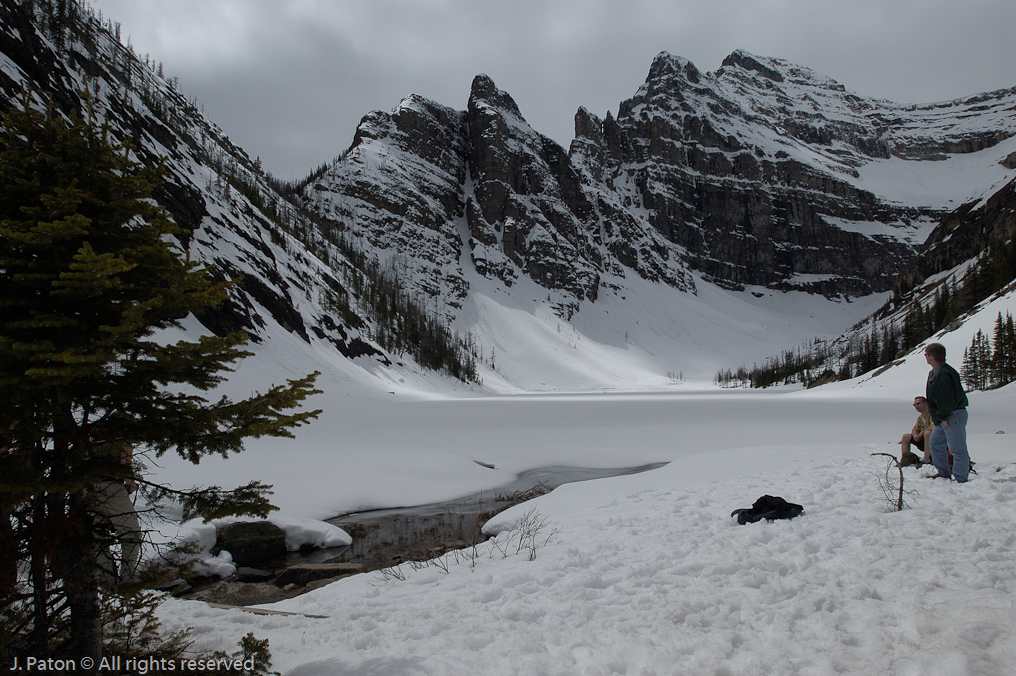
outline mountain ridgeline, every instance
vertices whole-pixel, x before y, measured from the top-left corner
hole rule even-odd
[[[411,94],[390,111],[365,114],[346,152],[297,183],[277,181],[237,146],[162,74],[162,66],[121,43],[119,25],[97,16],[82,0],[0,0],[0,105],[13,106],[29,90],[35,105],[104,122],[115,140],[130,140],[140,162],[164,166],[164,180],[155,197],[187,232],[180,246],[223,278],[240,278],[230,303],[198,319],[216,334],[244,328],[254,341],[270,339],[277,328],[370,368],[397,365],[405,354],[421,365],[472,382],[497,338],[482,346],[469,331],[481,324],[473,296],[480,287],[545,303],[564,321],[608,296],[630,300],[646,282],[683,297],[695,296],[704,283],[747,297],[802,291],[837,302],[881,292],[894,295],[879,317],[879,331],[902,334],[907,305],[919,298],[922,313],[933,309],[935,289],[926,280],[975,259],[1006,267],[1012,238],[1010,198],[1016,158],[1016,88],[936,104],[904,105],[857,96],[835,81],[780,59],[734,51],[712,74],[664,51],[653,60],[644,83],[612,113],[575,112],[575,137],[567,149],[530,127],[514,99],[485,75],[475,76],[463,111]],[[858,358],[838,357],[822,367],[844,374],[860,369]],[[952,172],[965,181],[941,180]]]
[[[833,81],[783,61],[734,52],[716,73],[702,74],[690,61],[660,53],[638,93],[602,119],[581,108],[575,116],[575,138],[568,151],[531,128],[510,96],[482,74],[474,79],[466,111],[457,111],[417,96],[406,97],[392,113],[374,112],[363,118],[349,152],[303,189],[303,205],[337,224],[376,250],[408,258],[418,290],[456,306],[468,291],[467,270],[511,285],[520,274],[562,294],[566,305],[596,299],[603,290],[618,289],[631,274],[693,292],[696,271],[705,280],[733,290],[752,286],[854,296],[890,290],[902,270],[913,261],[926,234],[949,209],[879,195],[859,170],[891,161],[931,165],[949,153],[977,153],[1013,136],[1016,126],[1010,111],[1016,92],[1010,90],[959,102],[919,107],[862,99]]]

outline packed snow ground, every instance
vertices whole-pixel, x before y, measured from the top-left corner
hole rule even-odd
[[[210,608],[196,601],[166,601],[161,614],[167,628],[195,627],[196,650],[229,647],[248,631],[269,639],[276,669],[290,675],[661,674],[906,674],[936,676],[1011,674],[1016,660],[1016,574],[1012,557],[1016,511],[1015,388],[971,397],[971,448],[979,473],[966,485],[924,479],[927,470],[906,469],[909,510],[889,512],[875,480],[884,463],[869,453],[897,450],[894,440],[913,423],[908,400],[871,400],[868,395],[814,398],[801,394],[610,396],[629,421],[630,442],[615,440],[619,465],[648,454],[639,441],[641,427],[656,424],[668,442],[649,456],[674,459],[667,467],[644,474],[567,485],[494,518],[502,542],[519,535],[510,529],[532,509],[547,523],[535,536],[535,560],[513,540],[502,552],[488,544],[454,554],[418,571],[405,565],[396,577],[373,572],[348,578],[270,608],[325,617],[267,616]],[[597,397],[539,397],[544,410],[585,403],[586,427],[563,414],[559,442],[581,464],[586,446],[602,432]],[[738,526],[728,514],[767,493],[805,505],[806,513],[794,520]],[[517,402],[506,401],[479,414],[471,402],[460,402],[461,424],[474,429],[476,447],[484,444],[483,424],[512,413]]]
[[[479,396],[475,393],[409,395],[412,382],[394,394],[371,394],[360,384],[327,378],[326,414],[295,441],[260,444],[224,464],[212,463],[203,483],[231,476],[233,485],[258,476],[274,483],[285,519],[327,516],[351,508],[431,502],[502,484],[522,470],[543,465],[623,466],[670,461],[661,469],[638,475],[570,484],[495,517],[487,529],[501,533],[493,543],[449,554],[425,567],[357,575],[270,607],[296,615],[261,615],[169,599],[159,613],[167,629],[194,627],[194,650],[230,649],[247,631],[269,640],[276,670],[292,676],[358,675],[657,674],[894,674],[920,676],[1012,675],[1016,657],[1016,568],[1013,563],[1016,528],[1016,386],[971,395],[970,448],[979,473],[966,485],[923,479],[929,469],[905,469],[908,509],[890,512],[877,481],[886,460],[871,453],[898,452],[898,439],[913,424],[912,396],[921,392],[927,368],[919,353],[877,378],[835,384],[817,390],[719,391],[687,383],[652,392]],[[793,520],[738,526],[729,512],[750,505],[765,493],[805,505],[805,514]],[[991,304],[977,321],[941,338],[956,362],[974,332],[1013,305],[1011,296]],[[519,539],[532,519],[546,520],[527,543]],[[181,484],[182,469],[169,462],[161,472]],[[304,535],[317,537],[302,520]]]

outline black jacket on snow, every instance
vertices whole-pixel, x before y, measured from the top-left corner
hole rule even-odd
[[[756,500],[751,509],[738,509],[731,512],[731,517],[737,517],[737,521],[741,525],[762,520],[791,519],[803,513],[804,509],[802,505],[791,503],[780,497],[765,495]]]

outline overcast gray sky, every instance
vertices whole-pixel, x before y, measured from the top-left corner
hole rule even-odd
[[[735,48],[788,60],[834,78],[854,93],[906,103],[926,103],[1016,86],[1016,0],[200,0],[91,0],[91,5],[122,25],[123,40],[130,39],[136,53],[163,62],[166,77],[177,77],[182,92],[204,106],[205,113],[252,156],[260,156],[266,168],[279,178],[298,178],[347,149],[360,118],[372,109],[392,110],[406,94],[416,93],[457,109],[465,109],[472,77],[483,71],[514,97],[531,126],[567,147],[573,136],[573,115],[580,105],[601,116],[635,93],[656,54],[663,50],[690,59],[701,71],[714,71]]]

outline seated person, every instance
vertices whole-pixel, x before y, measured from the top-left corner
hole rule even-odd
[[[931,416],[927,400],[924,396],[916,396],[913,405],[917,410],[919,414],[916,422],[910,433],[904,434],[900,442],[902,447],[900,464],[903,466],[918,465],[931,462],[930,446],[927,444],[934,426]],[[919,457],[910,450],[912,445],[922,452],[923,457]]]

